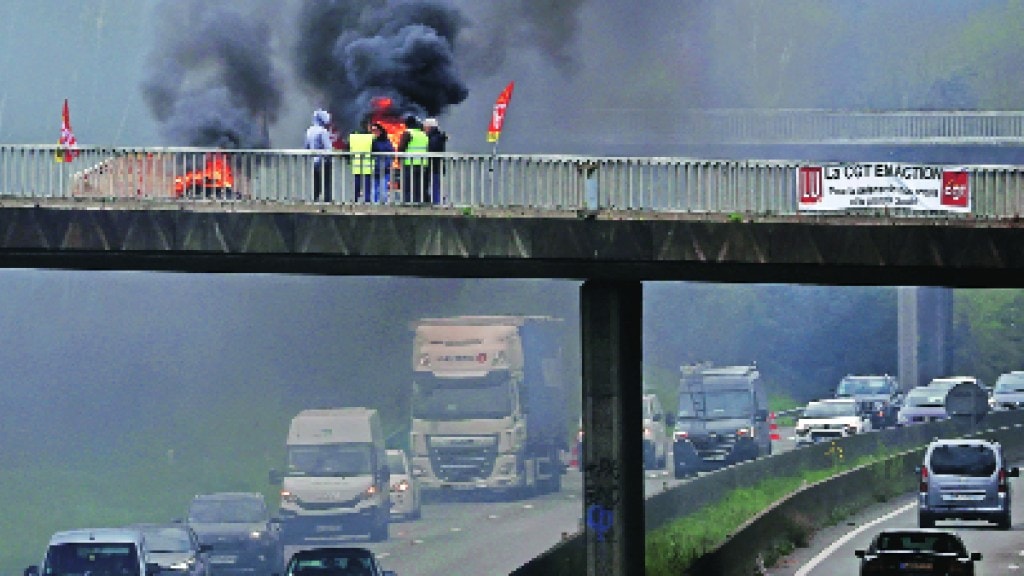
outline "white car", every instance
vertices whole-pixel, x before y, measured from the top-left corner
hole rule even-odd
[[[418,479],[411,474],[408,458],[404,450],[388,449],[386,451],[390,476],[390,513],[392,518],[417,519],[421,518],[421,491]]]
[[[805,409],[802,416],[797,422],[795,429],[797,444],[807,444],[836,439],[870,431],[872,430],[870,416],[863,408],[861,403],[851,398],[840,398],[815,401],[810,402]]]

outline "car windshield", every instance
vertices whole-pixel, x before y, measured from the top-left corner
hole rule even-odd
[[[947,553],[955,553],[959,555],[965,555],[966,551],[961,541],[952,534],[942,533],[910,532],[894,532],[881,534],[876,540],[876,549],[882,551],[909,551]]]
[[[840,383],[836,392],[837,396],[872,395],[887,395],[891,393],[890,387],[886,378],[845,378]]]
[[[357,443],[347,443],[345,444],[315,445],[294,445],[288,447],[288,474],[298,476],[341,477],[370,474],[372,470],[371,463],[372,449],[369,444]]]
[[[947,390],[935,388],[917,388],[909,392],[904,400],[904,404],[909,406],[930,407],[941,407],[945,405],[945,399]]]
[[[929,464],[933,474],[985,477],[991,476],[996,471],[996,456],[994,451],[991,447],[983,445],[941,445],[934,448],[929,459]]]
[[[394,453],[388,452],[388,463],[389,471],[393,474],[406,474],[405,461],[401,453]]]
[[[70,543],[50,546],[47,552],[43,576],[139,576],[139,563],[135,545],[130,543]]]
[[[943,379],[934,379],[929,382],[928,386],[935,388],[948,389],[953,387],[961,383],[970,381],[963,379]]]
[[[1004,374],[999,376],[995,383],[994,392],[999,393],[1024,392],[1024,373],[1013,373],[1009,374]]]
[[[808,404],[804,412],[804,417],[809,418],[828,418],[852,416],[857,416],[857,405],[852,402],[813,402]]]
[[[189,509],[188,521],[196,523],[259,523],[265,521],[267,514],[266,509],[262,501],[256,499],[242,498],[201,498],[193,501]]]
[[[188,552],[192,550],[191,542],[187,532],[184,528],[151,528],[147,527],[141,529],[146,539],[146,548],[149,552],[158,553],[181,553]]]
[[[368,551],[353,550],[349,552],[339,552],[328,555],[293,557],[286,571],[286,576],[351,576],[359,575],[371,576],[373,572],[373,560]]]

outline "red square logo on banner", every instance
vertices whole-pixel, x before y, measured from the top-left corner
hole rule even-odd
[[[944,206],[967,207],[969,198],[969,186],[968,173],[964,171],[944,171],[943,175],[942,190],[940,200],[940,204]]]
[[[822,201],[823,197],[823,169],[820,167],[800,167],[798,175],[798,186],[799,202],[802,204],[817,203]]]

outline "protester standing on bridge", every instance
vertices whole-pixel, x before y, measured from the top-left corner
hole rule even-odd
[[[402,182],[404,201],[411,203],[422,203],[426,201],[424,197],[424,167],[427,163],[427,157],[416,154],[423,154],[427,152],[428,140],[427,134],[423,130],[420,122],[415,116],[409,115],[405,121],[406,129],[399,142],[398,151],[408,154],[402,158],[403,168],[403,178]]]
[[[330,115],[326,110],[318,109],[313,112],[311,127],[307,128],[305,139],[305,149],[312,150],[323,150],[330,151],[332,147],[331,135],[328,129],[331,121]],[[313,200],[319,202],[322,197],[324,202],[332,202],[332,169],[330,156],[322,156],[318,155],[313,157]]]
[[[441,177],[443,169],[443,160],[439,157],[431,157],[427,167],[427,174],[425,178],[430,184],[431,201],[435,204],[440,204],[442,199],[441,192]],[[445,132],[441,131],[435,118],[427,118],[424,122],[424,128],[428,138],[428,144],[427,151],[433,153],[442,153],[446,151],[446,142],[448,137]]]
[[[376,201],[373,182],[374,178],[374,160],[371,154],[373,147],[374,136],[370,132],[368,127],[363,127],[358,131],[349,135],[349,149],[352,154],[351,160],[354,179],[355,198],[356,202],[363,200],[368,203]]]
[[[395,149],[384,126],[378,122],[373,122],[369,128],[373,136],[372,151],[374,155],[374,200],[383,203],[388,203],[388,193],[390,182],[391,167],[394,160],[392,155]]]

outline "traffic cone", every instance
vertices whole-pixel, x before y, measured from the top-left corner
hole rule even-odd
[[[773,441],[777,441],[781,439],[780,434],[778,430],[778,426],[776,422],[776,415],[773,411],[769,416],[769,423],[770,439]]]

